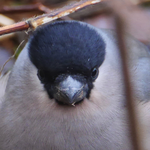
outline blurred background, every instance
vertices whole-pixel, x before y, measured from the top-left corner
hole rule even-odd
[[[126,32],[127,32],[148,46],[150,46],[150,0],[110,0],[112,1],[106,0],[102,0],[100,3],[93,6],[90,6],[85,9],[79,10],[79,11],[69,15],[69,16],[62,19],[66,19],[78,20],[86,22],[96,27],[101,28],[111,29],[115,29],[115,14],[119,15],[123,18],[126,28]],[[75,3],[79,2],[79,0],[74,1],[68,0],[15,0],[0,0],[0,27],[8,25],[34,17],[55,9],[58,9],[67,5],[71,5]],[[0,69],[2,66],[9,57],[13,55],[19,44],[24,40],[28,40],[28,35],[26,31],[18,32],[0,36]],[[10,60],[5,67],[3,71],[3,75],[6,72],[11,69],[19,53],[18,52],[14,59]],[[19,52],[24,47],[25,43],[19,48]],[[45,5],[48,11],[41,9]],[[88,0],[80,0],[84,2]]]

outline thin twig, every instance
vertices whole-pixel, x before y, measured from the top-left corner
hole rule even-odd
[[[141,143],[139,134],[138,129],[138,122],[135,110],[134,104],[133,93],[131,85],[129,72],[127,62],[128,64],[127,57],[127,53],[125,45],[125,40],[123,34],[124,36],[124,28],[122,20],[117,15],[116,20],[116,28],[118,39],[119,44],[118,44],[120,51],[121,58],[122,64],[122,68],[124,80],[125,97],[126,101],[128,110],[129,124],[130,129],[131,133],[131,140],[133,147],[134,150],[142,150],[141,147]]]
[[[50,13],[51,10],[47,7],[40,3],[36,3],[38,4],[27,5],[19,6],[10,6],[12,7],[8,6],[4,6],[1,8],[0,9],[0,13],[4,14],[17,13],[21,13],[35,11],[41,11],[45,13]]]
[[[8,59],[4,64],[0,70],[0,78],[2,73],[2,72],[5,66],[9,61],[15,57],[20,47],[25,41],[24,39],[19,45],[16,50],[14,54],[15,55],[13,55],[10,57]]]
[[[68,5],[62,8],[55,10],[51,11],[49,14],[42,15],[35,18],[32,18],[26,21],[23,21],[19,23],[15,24],[14,24],[10,26],[1,27],[0,30],[0,35],[2,35],[10,33],[17,31],[19,31],[26,30],[30,28],[31,29],[36,29],[37,27],[49,22],[53,21],[57,19],[68,15],[81,9],[88,7],[88,6],[96,4],[104,0],[88,0],[86,1],[82,1],[75,3],[72,5]]]

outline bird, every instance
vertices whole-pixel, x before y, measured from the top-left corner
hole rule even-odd
[[[0,92],[0,149],[3,150],[68,150],[133,150],[131,142],[129,126],[127,115],[127,111],[124,88],[124,79],[122,73],[122,68],[120,55],[115,31],[104,29],[98,29],[84,22],[76,21],[58,21],[38,27],[32,34],[7,77],[0,78],[0,83],[5,82],[3,92]],[[140,130],[145,134],[142,140],[145,144],[148,150],[150,133],[149,123],[150,119],[149,107],[150,87],[150,58],[149,49],[143,44],[132,37],[125,34],[125,44],[128,55],[128,65],[132,86],[134,99],[138,108],[138,115],[141,125],[145,125],[145,128]]]

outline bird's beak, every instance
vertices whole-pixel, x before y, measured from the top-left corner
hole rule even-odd
[[[80,82],[70,76],[68,77],[57,85],[55,89],[56,89],[54,96],[55,100],[61,103],[69,105],[73,105],[73,106],[77,103],[81,101],[86,97],[88,89],[88,85]]]

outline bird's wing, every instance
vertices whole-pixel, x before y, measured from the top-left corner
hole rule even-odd
[[[132,37],[127,34],[126,33],[124,38],[125,40],[125,47],[128,54],[128,67],[130,72],[131,78],[131,82],[134,88],[134,93],[136,98],[142,101],[149,101],[150,99],[150,53],[148,47],[134,38],[135,37]],[[122,81],[122,79],[118,79],[118,81],[116,78],[117,76],[122,74],[121,67],[121,60],[118,48],[118,41],[116,37],[116,33],[114,31],[110,30],[99,30],[100,35],[101,35],[106,43],[106,55],[105,60],[101,68],[103,67],[104,69],[103,73],[104,72],[109,72],[108,74],[115,75],[111,77],[117,80],[116,81],[115,85],[114,82],[114,80],[112,84],[108,80],[107,82],[108,78],[104,80],[105,82],[105,86],[107,83],[107,87],[112,87],[109,85],[113,85],[114,87],[118,87],[116,86],[120,85],[120,81]]]
[[[9,77],[10,73],[10,70],[9,72],[0,78],[0,104],[2,100],[2,96],[3,97],[5,93],[5,91]]]

